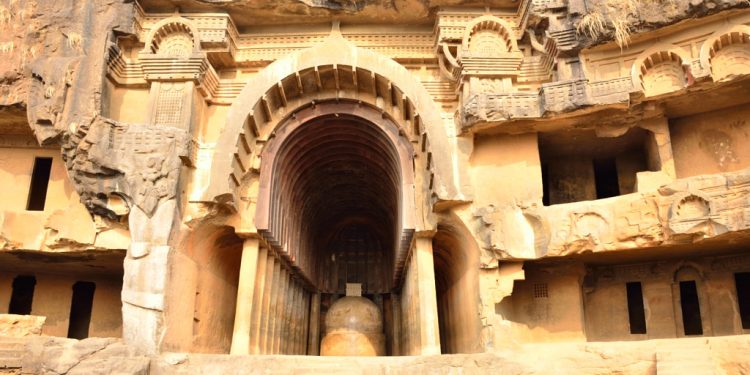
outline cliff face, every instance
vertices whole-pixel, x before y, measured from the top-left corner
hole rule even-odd
[[[177,6],[182,11],[222,10],[228,12],[239,25],[273,25],[328,22],[334,18],[345,22],[356,21],[362,23],[384,23],[429,24],[432,14],[440,7],[451,7],[455,6],[472,7],[517,8],[519,2],[510,0],[352,0],[262,0],[258,1],[242,0],[188,0],[184,1],[166,0],[155,0],[142,4],[146,10],[160,10],[171,12]]]
[[[117,35],[132,33],[134,8],[131,1],[33,1],[21,0],[12,2],[0,8],[0,104],[18,122],[25,114],[30,128],[19,129],[17,133],[28,134],[31,130],[39,143],[45,145],[57,144],[61,146],[63,156],[78,192],[90,208],[96,205],[91,204],[84,175],[101,174],[101,167],[81,158],[76,154],[86,155],[87,147],[80,144],[92,122],[101,112],[102,89],[107,49]]]
[[[704,17],[726,10],[746,7],[750,6],[750,2],[742,0],[596,0],[569,0],[568,5],[569,19],[582,38],[581,43],[582,48],[614,41],[621,45],[627,44],[635,34],[651,31],[685,20]]]
[[[27,107],[29,120],[40,142],[48,143],[65,129],[64,122],[75,122],[77,117],[93,115],[98,109],[104,54],[114,32],[129,32],[132,27],[133,7],[130,1],[41,1],[19,0],[0,5],[0,105]]]

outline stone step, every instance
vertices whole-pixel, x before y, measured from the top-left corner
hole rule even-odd
[[[26,341],[22,339],[12,338],[0,338],[0,369],[17,369],[22,367],[22,357],[24,356],[26,348]]]
[[[15,368],[21,368],[22,366],[22,360],[20,357],[16,358],[8,358],[0,356],[0,369]]]
[[[709,348],[705,339],[686,339],[673,341],[666,345],[658,347],[656,355],[657,375],[681,375],[685,374],[706,375],[712,375],[716,373],[716,366],[714,362]]]

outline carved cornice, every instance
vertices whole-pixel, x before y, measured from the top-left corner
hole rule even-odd
[[[142,54],[139,58],[140,65],[143,72],[144,79],[148,81],[180,81],[193,80],[199,83],[204,75],[208,70],[212,70],[205,56],[195,55],[185,59],[149,54]]]
[[[328,30],[301,33],[281,31],[269,31],[240,33],[229,15],[221,13],[184,13],[179,16],[192,22],[198,31],[201,49],[209,54],[210,59],[233,65],[262,67],[286,55],[323,43],[329,35]],[[431,30],[386,30],[375,28],[371,30],[342,30],[342,36],[357,46],[374,51],[399,61],[434,60],[436,56],[433,50],[434,37]],[[135,28],[139,40],[144,41],[152,30],[163,19],[174,16],[169,13],[146,13],[136,4]]]
[[[495,10],[456,8],[445,8],[437,13],[437,20],[434,31],[436,44],[443,42],[460,42],[463,38],[466,27],[477,17],[485,15],[490,15],[498,18],[512,25],[512,34],[515,39],[520,39],[525,31],[531,11],[531,0],[524,0],[520,2],[518,9],[512,11],[504,10]]]

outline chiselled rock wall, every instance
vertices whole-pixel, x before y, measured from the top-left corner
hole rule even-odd
[[[2,61],[0,68],[3,72],[0,91],[4,114],[4,134],[3,147],[27,149],[31,154],[34,143],[43,145],[49,149],[46,153],[55,160],[52,178],[61,186],[58,195],[50,197],[46,214],[24,213],[19,201],[24,200],[23,180],[18,181],[18,193],[7,196],[8,201],[19,202],[5,207],[3,231],[7,249],[65,249],[126,248],[128,244],[127,231],[117,224],[106,220],[93,220],[79,202],[91,208],[91,192],[72,174],[63,172],[58,163],[63,162],[68,172],[74,169],[74,159],[84,130],[100,112],[101,104],[103,61],[101,53],[112,40],[115,30],[126,31],[131,27],[132,10],[129,4],[90,3],[80,6],[73,2],[59,2],[15,1],[2,5]],[[15,165],[19,179],[25,167],[23,157],[10,155],[4,157],[7,166]],[[34,226],[33,233],[26,234],[15,229],[14,222],[21,222]],[[76,223],[75,227],[65,224],[65,220]],[[25,122],[25,128],[18,126]]]
[[[444,344],[458,351],[491,351],[525,342],[598,340],[613,338],[585,325],[607,325],[591,318],[605,292],[591,290],[592,264],[614,264],[742,252],[750,226],[747,95],[750,66],[750,14],[745,1],[363,1],[223,1],[63,2],[17,0],[0,7],[0,75],[0,133],[10,136],[0,142],[0,165],[11,183],[31,166],[13,161],[45,154],[56,161],[47,209],[41,212],[24,211],[27,178],[6,198],[0,196],[0,246],[31,271],[60,272],[42,264],[61,263],[76,273],[89,264],[103,280],[123,279],[109,294],[122,300],[122,338],[142,353],[172,351],[226,353],[232,344],[235,307],[241,303],[243,254],[254,245],[264,258],[309,285],[295,237],[280,224],[291,211],[268,201],[278,193],[269,187],[271,163],[290,125],[322,115],[386,119],[403,165],[411,172],[402,174],[393,278],[404,294],[418,295],[415,252],[434,247],[435,260],[427,269],[444,284],[435,304],[454,315],[440,330],[469,321],[471,333],[452,332]],[[616,193],[602,192],[597,175],[605,163],[615,176]],[[632,373],[653,373],[654,360],[646,359]],[[405,312],[424,309],[425,298],[404,307]],[[116,322],[105,334],[118,337]],[[159,372],[176,364],[157,363]],[[301,291],[290,298],[311,298]]]

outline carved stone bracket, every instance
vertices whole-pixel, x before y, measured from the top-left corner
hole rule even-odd
[[[141,125],[121,123],[100,117],[95,117],[92,122],[78,130],[86,133],[74,149],[65,151],[70,172],[84,203],[95,213],[110,216],[116,215],[108,205],[109,197],[113,195],[125,197],[128,202],[139,207],[147,216],[151,216],[159,204],[176,196],[178,177],[181,164],[180,157],[190,157],[190,138],[186,130],[168,126]]]

